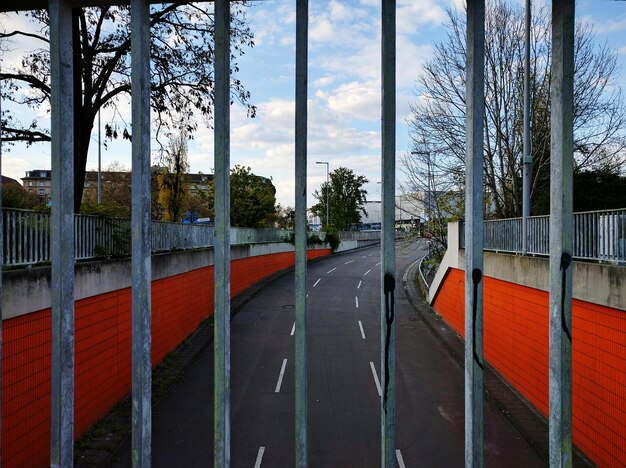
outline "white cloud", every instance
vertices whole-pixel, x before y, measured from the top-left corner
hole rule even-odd
[[[328,93],[318,91],[317,96],[326,101],[329,109],[354,119],[375,121],[380,119],[380,81],[374,80],[366,82],[349,82],[340,85]]]
[[[22,183],[21,178],[25,176],[26,171],[34,169],[33,162],[23,157],[12,156],[6,153],[2,155],[2,175],[12,178]],[[50,161],[40,161],[37,168],[46,169],[50,168]]]
[[[397,17],[396,25],[398,34],[412,34],[419,31],[418,25],[431,24],[442,24],[446,17],[445,8],[442,8],[440,1],[432,0],[422,0],[417,2],[410,0],[401,0],[398,2],[396,18]]]
[[[331,84],[335,81],[335,77],[326,75],[318,79],[313,81],[311,84],[312,88],[319,88],[327,86]]]

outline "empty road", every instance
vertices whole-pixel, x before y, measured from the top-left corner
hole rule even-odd
[[[380,385],[380,246],[333,256],[308,265],[308,339],[309,465],[313,467],[380,467],[379,403]],[[232,399],[232,467],[294,467],[294,275],[289,273],[272,282],[244,306],[233,318],[231,339]],[[464,398],[463,371],[442,347],[407,300],[401,279],[406,267],[424,254],[422,241],[412,244],[397,244],[396,316],[397,335],[397,457],[399,467],[427,466],[459,467],[464,465]],[[188,372],[187,376],[155,410],[153,421],[153,466],[212,466],[213,416],[213,354],[210,346]],[[519,436],[506,419],[485,402],[485,466],[529,467],[546,465]],[[120,466],[129,466],[129,458],[120,461]]]

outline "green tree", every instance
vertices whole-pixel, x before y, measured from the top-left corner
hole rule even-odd
[[[163,210],[163,221],[169,221],[176,222],[180,221],[188,205],[188,193],[186,185],[186,175],[189,169],[188,158],[187,136],[181,132],[178,136],[171,138],[167,149],[164,153],[161,169],[158,176],[159,196],[158,194],[159,202]]]
[[[575,171],[573,177],[573,211],[578,212],[600,210],[604,210],[623,209],[626,205],[626,176],[620,174],[616,170],[601,169],[597,170]],[[549,214],[550,204],[550,191],[546,190],[538,197],[535,211],[535,215]]]
[[[522,201],[524,17],[523,6],[506,0],[487,0],[485,36],[485,82],[484,183],[490,211],[496,217],[521,216]],[[466,66],[466,37],[465,10],[448,10],[447,38],[435,45],[435,52],[418,76],[416,93],[419,97],[413,106],[409,121],[413,153],[402,161],[403,166],[416,174],[425,173],[428,162],[444,190],[463,191],[465,174]],[[575,165],[577,170],[585,170],[623,166],[626,144],[626,111],[620,87],[614,82],[617,71],[617,53],[594,41],[594,34],[590,26],[581,21],[577,23],[575,35],[574,133]],[[533,166],[531,197],[534,206],[542,193],[549,190],[550,152],[550,104],[551,28],[550,13],[547,8],[534,6],[531,30],[531,139]],[[426,178],[418,176],[406,191],[424,191]]]
[[[162,132],[168,136],[177,131],[194,132],[197,120],[211,120],[213,111],[214,49],[214,17],[212,3],[177,2],[151,5],[150,19],[151,49],[151,96],[152,118],[156,120],[157,139]],[[130,6],[106,6],[76,9],[74,20],[78,33],[78,55],[80,59],[77,68],[80,78],[79,102],[75,110],[76,145],[75,158],[75,211],[79,210],[82,196],[87,157],[94,120],[102,107],[117,110],[113,114],[118,116],[117,105],[126,103],[131,90],[130,23]],[[7,30],[0,32],[0,55],[10,49],[10,41],[16,38],[40,41],[41,47],[28,50],[18,66],[3,65],[0,77],[3,101],[13,102],[14,106],[3,110],[1,126],[3,143],[21,141],[29,144],[51,140],[49,129],[37,119],[22,123],[17,116],[24,111],[23,106],[29,107],[39,114],[49,105],[50,94],[49,18],[46,9],[22,13],[30,24],[26,30],[10,30],[8,24],[24,24],[22,20],[6,23]],[[250,95],[236,75],[238,67],[234,59],[254,45],[252,32],[246,22],[244,2],[231,5],[231,69],[234,75],[231,81],[231,95],[247,106],[249,115],[254,116],[257,109],[249,105]],[[115,118],[104,126],[107,139],[120,138],[131,139],[130,122]],[[202,119],[191,119],[195,114]]]
[[[230,172],[230,202],[231,225],[235,227],[273,227],[276,216],[276,208],[275,187],[270,179],[253,174],[250,167],[237,165]],[[214,180],[207,180],[207,189],[205,194],[201,195],[205,198],[205,202],[211,217],[215,218],[214,199]]]
[[[3,179],[2,192],[2,208],[33,209],[38,210],[44,208],[39,196],[35,193],[29,192],[18,183],[5,183]]]
[[[368,215],[363,207],[366,201],[367,191],[361,187],[369,181],[364,175],[357,176],[351,169],[340,167],[330,173],[330,181],[323,183],[319,191],[315,191],[313,195],[318,200],[317,204],[311,207],[311,212],[318,216],[322,222],[322,229],[333,227],[342,230],[350,230],[360,225],[361,219],[361,214]],[[327,199],[328,205],[329,222],[327,224]]]

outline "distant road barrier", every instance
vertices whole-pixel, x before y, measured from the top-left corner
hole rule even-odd
[[[574,213],[574,228],[573,232],[574,244],[573,257],[577,259],[600,261],[622,264],[626,263],[626,209]],[[509,218],[511,219],[491,220],[484,222],[484,249],[497,252],[516,253],[522,253],[522,218]],[[533,255],[549,255],[549,215],[543,216],[533,216],[528,219],[529,240],[527,253]],[[464,249],[464,228],[461,222],[460,233],[460,247]]]
[[[18,209],[2,209],[4,242],[3,266],[24,266],[50,262],[50,213]],[[106,257],[116,257],[129,256],[131,248],[131,224],[129,219],[76,214],[74,218],[75,260],[85,260]],[[153,221],[151,227],[152,253],[210,247],[214,245],[214,226],[198,224],[187,224]],[[293,231],[285,229],[262,229],[233,227],[230,232],[231,244],[236,245],[275,242],[289,242]],[[371,240],[380,239],[380,232],[369,232],[356,231],[339,233],[341,240]],[[323,240],[326,234],[321,232],[316,234]]]

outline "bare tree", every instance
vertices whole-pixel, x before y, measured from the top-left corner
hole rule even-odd
[[[165,133],[167,137],[180,130],[192,135],[198,123],[192,116],[197,115],[209,122],[212,118],[213,98],[213,70],[214,56],[213,37],[214,21],[212,3],[175,2],[151,6],[151,104],[158,134]],[[78,46],[75,56],[79,76],[77,94],[82,97],[76,107],[75,196],[76,211],[80,206],[88,150],[95,117],[101,108],[113,108],[115,117],[105,125],[105,136],[110,139],[119,137],[130,139],[130,122],[124,121],[117,109],[130,94],[130,6],[75,9],[74,22]],[[2,87],[2,99],[37,110],[49,108],[50,91],[49,20],[46,10],[36,10],[24,14],[30,21],[32,30],[0,31],[0,58],[7,51],[13,38],[27,38],[41,42],[41,47],[27,53],[18,66],[11,67],[0,62]],[[23,141],[29,144],[50,140],[49,130],[36,119],[22,124],[11,111],[2,112],[2,141],[9,142]],[[244,1],[231,6],[231,71],[235,74],[238,70],[235,58],[244,53],[245,48],[254,46],[253,36],[245,21]],[[256,109],[249,104],[250,95],[236,76],[231,81],[232,96],[248,106],[249,115],[254,116]]]
[[[180,221],[189,203],[186,176],[189,169],[188,156],[187,136],[182,133],[170,139],[168,149],[164,151],[162,165],[158,177],[159,194],[158,196],[159,202],[163,210],[163,217],[164,221],[176,222]]]
[[[523,96],[524,8],[503,0],[489,0],[487,4],[485,50],[485,194],[488,201],[487,212],[496,217],[521,216],[522,172]],[[428,62],[417,79],[416,101],[413,105],[409,123],[414,153],[430,155],[430,163],[446,190],[463,191],[465,160],[465,92],[466,80],[465,11],[448,10],[447,34],[445,39],[436,45],[433,59]],[[606,45],[596,44],[592,27],[580,21],[575,28],[575,75],[574,130],[576,170],[603,167],[614,167],[623,163],[626,144],[626,112],[620,87],[613,82],[617,69],[617,54]],[[550,142],[550,73],[551,61],[549,12],[543,7],[534,10],[531,34],[531,139],[533,166],[531,197],[534,205],[539,194],[549,188]],[[424,172],[424,158],[408,156],[402,161],[405,172],[415,175],[407,191],[420,190],[420,174]]]

